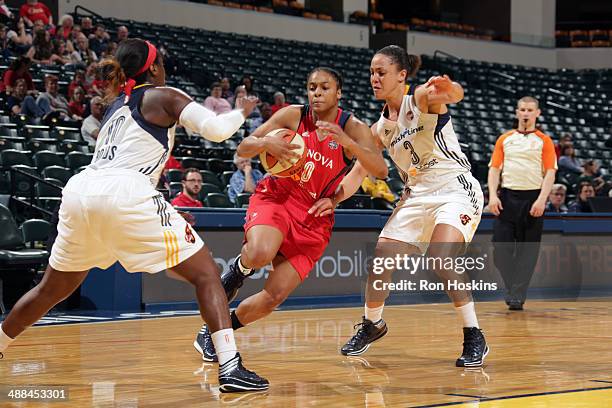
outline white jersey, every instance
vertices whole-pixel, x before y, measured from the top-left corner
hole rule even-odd
[[[146,121],[140,111],[140,102],[146,90],[154,87],[148,84],[135,87],[127,103],[125,101],[125,95],[120,95],[111,105],[104,116],[97,140],[93,159],[89,167],[94,170],[105,169],[124,169],[137,171],[147,176],[152,185],[155,187],[174,144],[175,126],[167,128],[157,126]]]
[[[448,183],[462,174],[470,172],[470,163],[461,150],[458,140],[453,128],[450,114],[432,114],[420,112],[414,101],[413,94],[404,95],[397,122],[386,119],[384,110],[376,126],[378,134],[398,169],[404,182],[413,192],[433,190],[444,184]]]

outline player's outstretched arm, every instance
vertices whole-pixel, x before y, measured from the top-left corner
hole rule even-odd
[[[240,98],[236,103],[238,109],[218,115],[193,100],[185,93],[177,89],[168,87],[161,87],[147,91],[143,100],[141,111],[146,120],[161,127],[169,127],[177,123],[213,142],[221,142],[231,137],[241,126],[256,106],[257,98]]]
[[[254,157],[264,151],[266,151],[280,161],[285,161],[290,162],[301,157],[292,150],[301,148],[295,144],[290,144],[277,137],[266,137],[267,134],[273,130],[282,128],[293,129],[299,124],[301,113],[301,109],[300,105],[292,105],[283,108],[278,111],[267,121],[260,126],[250,135],[241,142],[237,149],[238,156],[246,158]]]
[[[388,175],[388,169],[375,139],[369,127],[355,117],[351,117],[347,123],[344,131],[338,124],[320,121],[317,122],[317,127],[321,130],[330,134],[333,139],[343,146],[348,155],[356,157],[368,173],[378,178],[385,179]]]
[[[464,98],[464,91],[462,87],[459,83],[451,81],[447,75],[435,76],[431,78],[424,84],[416,88],[415,93],[415,100],[420,111],[427,113],[442,113],[446,111],[444,105],[458,103]]]

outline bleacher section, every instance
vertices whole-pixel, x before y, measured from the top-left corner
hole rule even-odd
[[[612,150],[606,148],[604,142],[610,137],[608,125],[612,103],[608,95],[612,94],[612,70],[550,72],[544,69],[462,60],[447,55],[423,56],[423,66],[414,82],[422,83],[436,73],[447,73],[466,87],[465,101],[450,107],[457,134],[467,150],[477,177],[484,184],[486,180],[487,165],[494,142],[499,135],[512,127],[516,101],[521,96],[532,95],[540,99],[543,115],[539,121],[540,127],[555,139],[568,132],[573,135],[579,158],[600,158],[603,175],[608,175],[612,166]],[[345,82],[341,105],[368,123],[376,121],[382,104],[372,98],[369,82],[369,64],[373,50],[283,40],[107,18],[95,18],[95,23],[103,23],[113,35],[119,24],[128,26],[131,36],[144,38],[165,46],[178,64],[177,74],[168,80],[169,85],[181,88],[201,101],[208,93],[209,84],[226,75],[235,85],[245,73],[255,77],[254,89],[263,101],[270,101],[274,92],[283,91],[289,103],[306,103],[305,80],[309,70],[318,65],[332,66],[342,72]],[[81,139],[77,129],[42,124],[27,118],[13,118],[4,110],[0,116],[0,156],[1,174],[0,193],[28,197],[31,191],[42,193],[44,188],[35,186],[46,184],[10,170],[14,166],[60,186],[71,174],[79,170],[91,159],[91,151]],[[205,189],[212,194],[223,194],[230,174],[234,169],[232,158],[236,146],[245,135],[244,129],[222,144],[215,144],[198,137],[190,137],[179,128],[173,154],[187,167],[196,167],[205,172],[204,181],[219,189]],[[47,72],[60,76],[60,85],[66,87],[73,74],[68,69],[34,66],[31,71],[38,88],[42,90],[42,79]],[[373,204],[358,197],[346,205],[369,209]],[[396,192],[401,188],[396,170],[391,170],[389,183]],[[203,197],[203,201],[211,206],[223,205],[225,200]],[[571,187],[578,181],[561,174],[558,179]],[[39,207],[50,208],[53,201],[39,201]],[[7,68],[9,61],[0,59],[0,66]],[[179,187],[175,184],[170,186],[173,193]],[[42,196],[51,199],[46,191]]]

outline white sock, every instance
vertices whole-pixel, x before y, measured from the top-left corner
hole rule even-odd
[[[479,328],[478,320],[476,315],[474,302],[470,302],[460,307],[454,307],[462,319],[463,321],[463,327],[474,327]]]
[[[8,347],[14,340],[15,339],[11,338],[7,335],[6,335],[2,329],[2,325],[0,323],[0,352],[1,352],[5,351]]]
[[[373,322],[374,323],[376,323],[381,320],[384,307],[384,303],[381,307],[371,308],[367,307],[367,303],[365,306],[365,318]]]
[[[230,360],[236,355],[237,349],[234,337],[234,333],[233,329],[229,328],[227,329],[223,329],[215,332],[211,335],[214,346],[218,357],[219,363],[221,365]]]
[[[239,257],[238,266],[242,274],[247,275],[251,273],[252,269],[253,268],[246,268],[242,263],[241,257]]]

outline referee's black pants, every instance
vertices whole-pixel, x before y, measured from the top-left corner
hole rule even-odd
[[[531,207],[540,194],[540,190],[527,190],[523,191],[502,189],[500,196],[503,209],[500,214],[495,220],[493,237],[494,249],[494,264],[501,273],[506,289],[506,303],[525,303],[528,287],[538,259],[543,226],[543,217],[534,218],[529,214]]]

